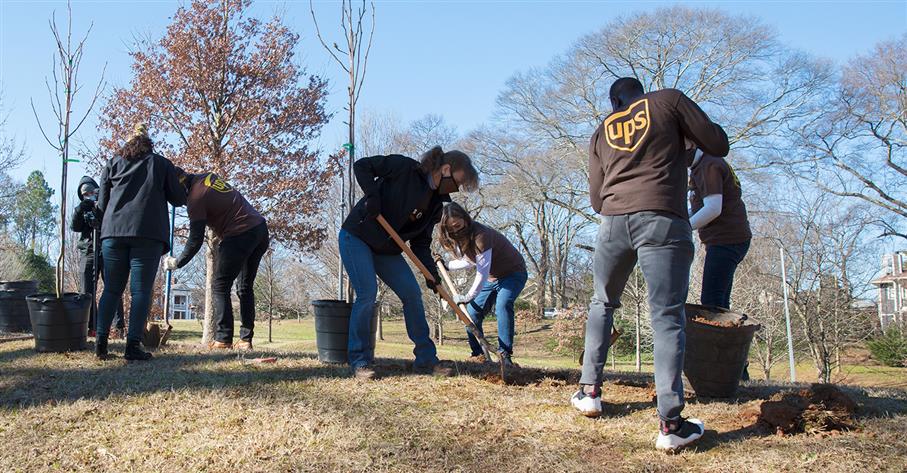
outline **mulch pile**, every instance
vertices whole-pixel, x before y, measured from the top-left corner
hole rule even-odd
[[[856,429],[854,415],[857,409],[856,402],[835,386],[828,384],[814,384],[808,389],[778,393],[767,400],[753,402],[741,412],[740,418],[773,430],[779,435],[791,435],[801,433],[819,434]]]

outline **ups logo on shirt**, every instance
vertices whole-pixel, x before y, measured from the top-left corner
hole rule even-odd
[[[644,139],[648,131],[650,120],[648,99],[642,99],[632,104],[624,111],[612,114],[604,121],[605,135],[609,147],[623,151],[633,152]]]
[[[231,191],[232,187],[225,181],[216,175],[216,174],[210,173],[205,177],[204,184],[205,186],[222,193],[226,193]]]

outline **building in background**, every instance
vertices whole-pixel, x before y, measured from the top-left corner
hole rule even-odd
[[[173,320],[194,320],[196,319],[192,298],[191,291],[189,287],[182,285],[175,285],[171,288],[170,317]]]
[[[887,254],[882,257],[882,269],[880,277],[871,282],[879,289],[878,302],[878,311],[880,323],[883,330],[891,324],[903,328],[907,319],[907,251],[899,251],[894,253]]]

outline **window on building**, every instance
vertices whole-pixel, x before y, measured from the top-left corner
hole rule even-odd
[[[173,317],[174,319],[183,320],[187,318],[186,316],[186,312],[182,311],[174,311]]]
[[[177,305],[185,305],[187,301],[187,297],[184,295],[178,295],[174,296],[174,304]]]

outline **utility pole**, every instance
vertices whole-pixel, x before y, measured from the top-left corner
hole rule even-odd
[[[789,362],[790,380],[792,382],[796,382],[796,376],[794,352],[788,298],[788,286],[786,276],[786,272],[784,248],[779,243],[779,248],[781,264],[781,270],[783,294],[788,347]]]

